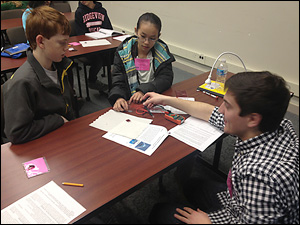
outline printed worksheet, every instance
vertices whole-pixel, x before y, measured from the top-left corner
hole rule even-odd
[[[183,124],[179,125],[171,129],[170,130],[170,135],[179,140],[195,148],[200,151],[203,151],[208,147],[218,138],[223,134],[223,132],[206,121],[198,119],[194,117],[188,117]]]
[[[17,201],[2,210],[1,211],[1,224],[64,224],[68,223],[85,211],[86,209],[81,205],[66,192],[53,181],[50,182]]]
[[[128,138],[124,136],[119,135],[108,132],[104,135],[102,136],[105,138],[112,141],[145,154],[149,156],[151,156],[153,153],[167,137],[168,136],[168,132],[166,128],[165,127],[151,124],[149,124],[145,130],[135,139]]]

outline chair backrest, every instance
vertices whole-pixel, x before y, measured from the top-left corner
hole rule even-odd
[[[11,45],[13,45],[21,43],[27,43],[27,41],[25,33],[23,26],[17,26],[19,27],[15,27],[7,29],[6,32]]]
[[[9,19],[18,18],[22,18],[22,15],[25,10],[26,9],[13,9],[9,10],[1,11],[1,20]]]
[[[57,10],[64,13],[65,12],[71,12],[71,8],[69,4],[70,3],[60,3],[54,2],[56,3],[51,4],[51,8],[52,7]]]
[[[76,30],[76,28],[75,19],[69,21],[71,28],[70,38],[72,36],[76,36],[77,35]]]

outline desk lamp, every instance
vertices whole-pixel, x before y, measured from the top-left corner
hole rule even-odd
[[[236,56],[242,63],[245,70],[246,71],[247,71],[243,61],[242,60],[238,55],[232,52],[224,52],[220,54],[215,61],[212,67],[209,75],[206,81],[204,82],[208,85],[205,87],[210,88],[211,88],[211,78],[212,72],[216,63],[221,56],[226,54],[230,54]]]

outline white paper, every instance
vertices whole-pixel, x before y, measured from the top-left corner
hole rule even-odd
[[[131,36],[133,35],[121,35],[123,36],[114,37],[113,39],[123,42],[126,38]]]
[[[127,120],[128,119],[132,121],[136,121],[149,124],[154,120],[151,119],[143,118],[127,114],[128,113],[119,112],[115,111],[112,109],[109,110],[109,111],[104,114],[100,116],[94,121],[90,124],[89,125],[98,129],[105,130],[103,131],[108,131],[112,129],[118,125],[120,123]]]
[[[102,136],[105,138],[132,149],[145,154],[149,156],[151,156],[153,153],[160,145],[165,139],[168,135],[168,131],[165,127],[151,124],[148,125],[148,126],[143,132],[137,139],[132,139],[122,136],[108,132],[104,135]]]
[[[108,132],[116,134],[123,136],[133,139],[135,139],[148,127],[149,123],[141,122],[138,121],[124,120]]]
[[[210,145],[218,138],[224,133],[206,121],[198,119],[193,117],[190,117],[186,119],[184,123],[173,128],[169,131],[171,136],[201,151],[204,151]]]
[[[112,44],[108,41],[109,40],[103,39],[99,40],[93,40],[83,41],[79,41],[79,42],[82,46],[83,47],[88,47],[99,46],[108,45]]]
[[[12,204],[2,210],[1,211],[1,224],[5,223],[14,224],[19,224],[23,223],[32,224],[64,224],[68,223],[75,218],[85,211],[86,209],[75,200],[53,181],[50,181],[49,183],[36,190]]]
[[[120,35],[123,33],[113,30],[101,28],[99,31],[89,33],[85,33],[85,35],[92,38],[97,39],[105,38],[113,36],[114,34],[119,35]]]

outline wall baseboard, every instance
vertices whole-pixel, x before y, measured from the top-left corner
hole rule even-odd
[[[293,96],[288,107],[288,111],[299,116],[299,97],[295,96]]]

